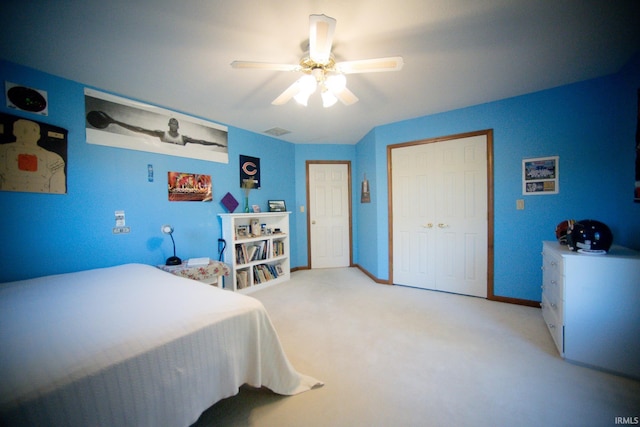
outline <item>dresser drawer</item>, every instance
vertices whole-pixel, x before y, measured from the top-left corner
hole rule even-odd
[[[542,286],[543,294],[547,296],[548,301],[561,310],[564,298],[563,285],[563,272],[562,257],[556,256],[548,252],[543,252],[543,282]],[[560,311],[560,317],[562,314]]]
[[[544,295],[543,296],[541,305],[543,318],[552,336],[554,342],[561,356],[564,357],[564,336],[563,338],[564,326],[562,320],[557,315],[557,311],[552,308],[550,303],[546,299]]]

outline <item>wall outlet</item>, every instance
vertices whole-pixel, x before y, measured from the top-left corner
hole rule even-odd
[[[517,199],[516,202],[516,209],[519,210],[524,210],[525,208],[525,203],[524,199]]]

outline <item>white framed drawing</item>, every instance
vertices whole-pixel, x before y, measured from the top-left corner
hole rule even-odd
[[[559,194],[559,156],[548,156],[550,157],[528,158],[522,160],[522,189],[523,195],[538,195]]]
[[[151,152],[168,155],[192,158],[223,163],[228,163],[228,128],[222,125],[166,109],[90,89],[85,87],[85,122],[87,143],[134,150]]]

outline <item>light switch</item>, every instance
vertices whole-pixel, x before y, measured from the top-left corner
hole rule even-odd
[[[516,202],[516,209],[519,210],[524,210],[525,208],[525,204],[524,199],[517,199]]]

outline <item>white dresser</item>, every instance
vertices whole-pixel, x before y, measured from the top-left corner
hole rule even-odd
[[[566,360],[640,379],[640,253],[629,249],[614,245],[606,255],[591,255],[574,252],[554,241],[544,241],[543,246],[543,257],[542,314],[561,356]]]

